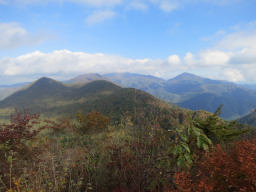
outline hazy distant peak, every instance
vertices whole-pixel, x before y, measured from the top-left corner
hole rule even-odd
[[[172,79],[179,80],[198,80],[207,79],[193,74],[191,73],[185,72],[179,75]]]
[[[97,73],[86,73],[88,74],[83,74],[71,79],[67,81],[67,83],[72,84],[84,84],[88,83],[92,81],[99,80],[106,80],[108,79],[103,76]]]
[[[127,78],[148,78],[152,79],[161,80],[163,81],[163,79],[152,75],[148,75],[135,73],[127,72],[120,72],[118,73],[112,73],[104,74],[105,77],[110,77],[110,78],[114,77]]]
[[[80,75],[75,78],[89,78],[87,79],[92,78],[98,77],[96,78],[102,78],[102,76],[100,74],[96,73],[87,73]]]

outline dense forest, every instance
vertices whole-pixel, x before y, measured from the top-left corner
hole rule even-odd
[[[118,121],[114,121],[108,116],[94,110],[88,113],[78,112],[75,118],[61,118],[57,119],[41,118],[39,114],[32,114],[27,110],[15,113],[11,116],[10,121],[1,125],[0,134],[0,191],[16,192],[25,191],[53,191],[57,192],[66,191],[101,191],[126,192],[139,191],[190,192],[203,192],[256,191],[256,185],[256,139],[253,129],[235,122],[224,121],[219,118],[221,107],[213,114],[207,113],[189,113],[181,118],[184,123],[175,126],[163,127],[157,116],[149,121],[140,121],[146,114],[137,114],[137,118],[133,118],[130,114],[122,115]]]

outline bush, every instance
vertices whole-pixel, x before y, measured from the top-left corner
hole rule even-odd
[[[175,177],[176,178],[177,190],[175,191],[184,192],[230,192],[234,192],[238,191],[243,192],[256,192],[256,136],[253,139],[236,142],[232,148],[228,151],[223,150],[223,148],[218,144],[213,151],[207,153],[191,168],[190,172],[181,172],[177,173]]]

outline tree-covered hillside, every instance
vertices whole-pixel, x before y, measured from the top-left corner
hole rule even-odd
[[[111,118],[113,122],[115,121],[119,121],[121,117],[125,114],[130,116],[133,122],[140,121],[142,123],[146,123],[147,119],[151,119],[158,116],[157,121],[166,127],[173,127],[176,125],[184,123],[184,120],[189,112],[188,110],[178,108],[177,106],[171,105],[164,102],[143,91],[131,88],[122,88],[110,82],[102,80],[94,81],[81,86],[67,86],[60,82],[47,78],[41,78],[25,89],[17,92],[0,102],[0,109],[2,113],[2,117],[8,116],[7,111],[14,111],[14,109],[22,110],[23,109],[28,109],[34,113],[39,113],[46,117],[69,116],[75,116],[78,111],[86,113],[96,110]]]

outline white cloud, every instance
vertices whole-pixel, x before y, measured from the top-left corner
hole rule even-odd
[[[217,43],[216,48],[223,49],[233,50],[237,49],[248,48],[256,48],[256,29],[255,31],[245,32],[247,31],[238,32],[230,34],[224,37],[221,41]]]
[[[169,78],[182,72],[186,71],[213,78],[227,80],[235,82],[242,81],[256,81],[256,63],[239,65],[230,62],[230,58],[234,57],[237,53],[223,52],[214,50],[201,52],[198,54],[193,54],[189,52],[181,59],[179,55],[172,55],[165,59],[167,60],[155,59],[155,60],[147,58],[141,59],[132,59],[124,57],[99,53],[91,54],[83,52],[74,52],[67,50],[60,50],[49,53],[45,53],[37,51],[12,58],[4,58],[0,59],[0,73],[2,74],[1,78],[5,77],[11,79],[11,80],[22,77],[31,77],[32,80],[41,76],[64,76],[68,77],[84,73],[100,73],[123,72],[129,72],[156,75],[165,78]]]
[[[85,20],[88,25],[92,25],[98,23],[100,23],[106,20],[113,18],[116,14],[115,12],[109,10],[106,10],[102,11],[97,11],[95,12],[91,15],[86,18],[86,20]]]
[[[29,33],[27,30],[22,27],[17,23],[0,23],[0,49],[8,49],[15,48],[20,46],[37,44],[38,43],[42,42],[44,40],[40,37],[37,37],[30,34]]]
[[[215,65],[222,66],[227,65],[230,59],[230,57],[232,54],[233,53],[227,52],[216,50],[207,50],[199,53],[199,59],[200,65],[205,66],[217,66]]]
[[[237,69],[232,69],[232,68],[230,69],[226,69],[223,71],[223,75],[222,78],[223,76],[225,81],[226,80],[234,82],[240,82],[245,80],[245,79],[241,72]]]
[[[176,3],[165,0],[163,1],[161,1],[159,6],[160,6],[161,9],[166,12],[170,12],[178,8],[178,4]]]
[[[177,55],[171,55],[170,57],[169,55],[167,62],[168,60],[168,63],[175,66],[176,64],[176,66],[181,64],[181,61],[179,56]]]
[[[116,72],[123,72],[127,71],[136,72],[142,71],[146,72],[155,71],[157,66],[153,65],[159,62],[148,59],[141,59],[135,60],[118,56],[107,55],[100,53],[92,54],[81,52],[73,52],[66,50],[61,50],[50,53],[44,53],[37,51],[17,57],[13,58],[5,58],[0,60],[0,67],[1,73],[8,76],[23,75],[31,75],[39,73],[42,74],[55,74],[59,73],[63,74],[78,73],[88,73],[95,72],[99,73]]]
[[[240,51],[236,52],[237,53],[232,56],[234,57],[231,57],[230,62],[232,64],[256,64],[256,48],[245,48]]]
[[[184,64],[188,66],[191,66],[195,64],[194,55],[192,53],[188,52],[188,54],[187,52],[183,60]]]
[[[179,7],[182,2],[181,2],[174,0],[150,0],[150,2],[156,5],[162,10],[166,12],[170,12],[174,10],[179,8]]]
[[[136,0],[137,1],[132,1],[128,6],[127,8],[129,9],[127,10],[131,9],[144,11],[148,9],[148,5],[146,3]]]

